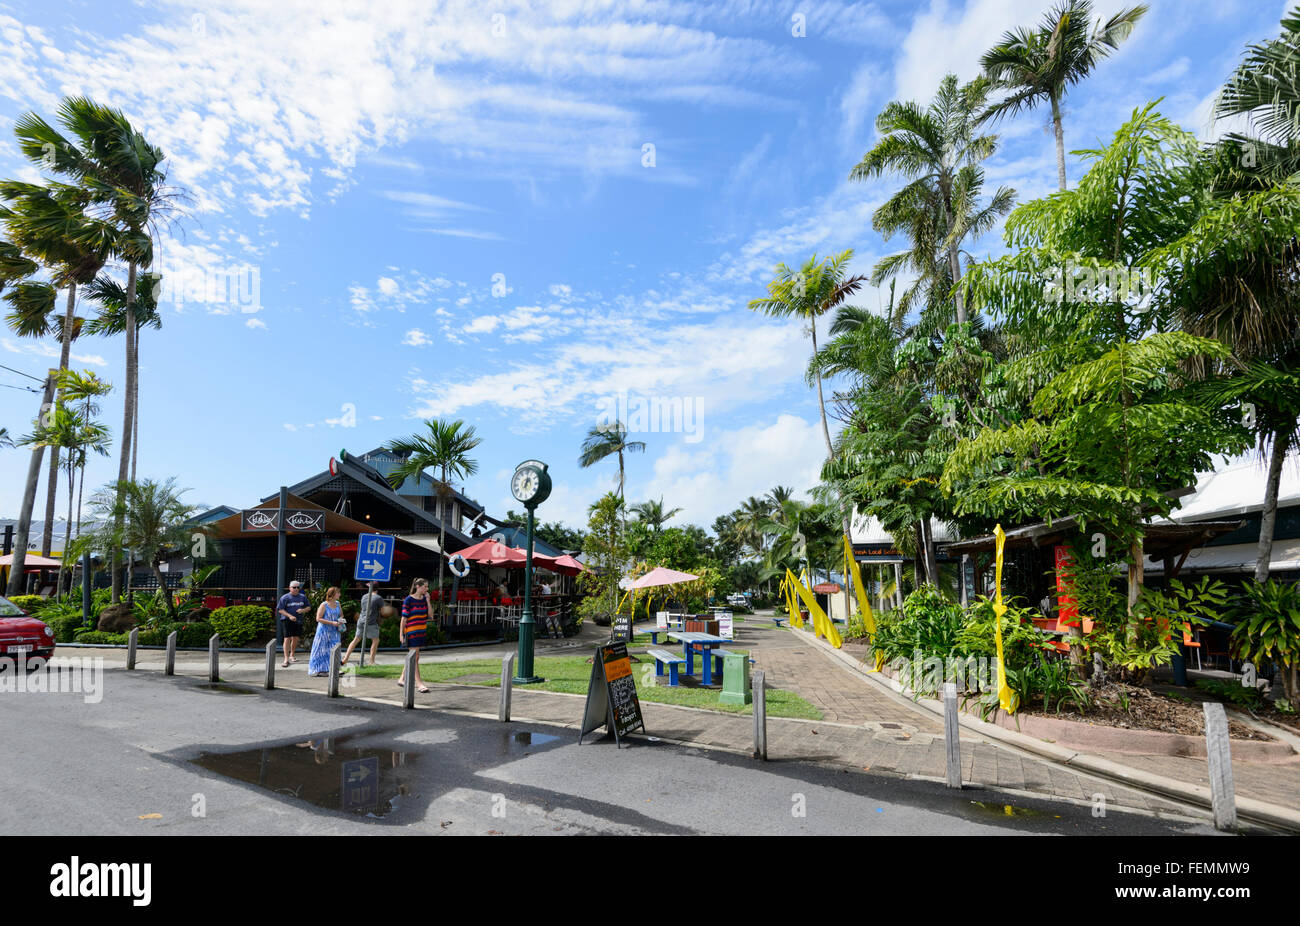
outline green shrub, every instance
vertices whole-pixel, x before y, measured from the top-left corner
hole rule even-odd
[[[1002,620],[1002,635],[1004,658],[1007,666],[1017,668],[1037,664],[1041,653],[1051,648],[1046,639],[1031,622],[1034,610],[1016,605],[1014,598],[1004,601],[1008,609]],[[957,650],[964,655],[996,658],[996,648],[994,602],[984,596],[980,596],[968,605],[957,641]]]
[[[212,612],[207,623],[219,634],[224,645],[235,647],[242,647],[260,634],[273,629],[270,608],[254,605],[238,605],[220,608]]]
[[[215,631],[212,625],[206,622],[191,622],[168,625],[170,628],[178,631],[177,645],[183,647],[206,647],[209,643],[211,636]]]
[[[34,614],[47,604],[47,600],[39,595],[16,595],[9,597],[9,601],[30,614]]]
[[[83,644],[100,645],[122,645],[127,643],[129,635],[122,633],[111,633],[102,631],[86,629],[76,634],[74,642]]]
[[[887,661],[898,659],[914,660],[917,650],[923,656],[936,656],[945,658],[954,653],[963,625],[963,613],[959,604],[949,601],[936,587],[925,585],[912,592],[904,601],[903,608],[878,616],[874,648]]]
[[[1245,686],[1237,682],[1230,682],[1220,679],[1200,679],[1195,682],[1195,687],[1212,696],[1236,706],[1257,710],[1264,707],[1264,697],[1258,688],[1253,686]]]
[[[80,607],[74,607],[70,605],[57,602],[50,602],[36,617],[49,625],[55,636],[56,642],[75,642],[75,635],[78,630],[95,628],[85,628]]]
[[[1271,579],[1262,584],[1249,583],[1242,588],[1245,597],[1236,611],[1240,621],[1230,637],[1236,655],[1257,665],[1267,661],[1273,663],[1282,674],[1285,698],[1288,708],[1300,707],[1300,589],[1293,583]]]

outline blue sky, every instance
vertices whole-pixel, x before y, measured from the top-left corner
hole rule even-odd
[[[177,476],[193,503],[245,505],[320,470],[341,447],[357,453],[418,430],[427,416],[463,418],[484,438],[467,491],[500,515],[509,506],[508,475],[526,457],[549,462],[556,488],[540,516],[582,525],[587,504],[614,485],[614,464],[581,471],[575,462],[584,433],[618,400],[679,402],[691,427],[636,433],[648,452],[627,457],[629,501],[661,497],[700,525],[779,483],[809,489],[824,455],[814,394],[802,381],[810,345],[798,326],[749,312],[776,265],[853,247],[857,273],[901,246],[872,232],[870,214],[899,182],[848,183],[848,172],[874,140],[874,117],[889,99],[929,101],[945,71],[973,78],[979,56],[1009,28],[1038,22],[1049,2],[932,0],[927,3],[676,2],[547,4],[246,2],[0,3],[0,176],[38,179],[13,145],[12,120],[31,109],[51,120],[62,95],[83,94],[121,109],[170,155],[171,181],[189,195],[160,248],[164,327],[141,340],[141,476]],[[1277,35],[1281,0],[1156,0],[1131,39],[1065,102],[1067,150],[1102,143],[1135,107],[1162,96],[1161,111],[1207,138],[1209,102],[1249,43]],[[987,163],[988,187],[1012,185],[1024,201],[1055,189],[1054,149],[1042,110],[1000,124],[1001,150]],[[122,342],[88,338],[74,344],[74,365],[122,383]],[[58,344],[26,341],[0,333],[0,363],[39,375]],[[0,450],[0,516],[16,516],[27,465],[26,451]],[[1,389],[0,424],[23,434],[38,397]],[[96,460],[87,477],[91,489],[115,476],[116,463]],[[121,402],[109,397],[104,420],[120,430]],[[975,244],[977,256],[999,250],[996,232]],[[867,290],[857,303],[877,308],[880,296]],[[1096,2],[1098,16],[1126,4]]]

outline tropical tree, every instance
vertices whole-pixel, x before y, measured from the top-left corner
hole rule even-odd
[[[73,405],[78,413],[84,421],[94,421],[100,410],[95,400],[111,392],[111,385],[101,379],[92,371],[84,371],[66,370],[61,377],[62,397],[64,402]],[[77,509],[77,535],[81,533],[82,517],[82,496],[84,489],[86,455],[82,453],[78,465],[79,473]]]
[[[60,402],[45,419],[46,422],[21,441],[26,445],[42,445],[63,450],[63,463],[67,477],[68,508],[63,549],[56,585],[59,594],[63,594],[65,573],[71,579],[71,567],[69,558],[77,469],[84,466],[87,455],[92,451],[107,457],[110,440],[108,429],[83,413],[81,409],[73,409]]]
[[[101,273],[86,287],[86,294],[98,305],[96,315],[85,324],[83,333],[102,336],[117,336],[125,333],[127,306],[126,292],[123,286],[111,277]],[[160,290],[161,274],[145,273],[137,281],[134,314],[136,329],[133,341],[134,361],[138,369],[140,332],[147,327],[158,331],[163,326],[157,300]],[[137,375],[134,385],[136,393],[132,398],[134,407],[130,478],[135,480],[139,446],[139,379]]]
[[[617,493],[620,499],[624,498],[625,481],[624,460],[624,452],[644,452],[646,448],[645,442],[627,440],[628,429],[620,420],[615,422],[593,426],[588,432],[581,447],[581,453],[578,461],[581,468],[588,468],[611,456],[617,456],[619,469]]]
[[[589,506],[589,520],[583,546],[583,561],[589,567],[577,577],[578,590],[585,596],[578,606],[578,614],[602,624],[617,611],[619,604],[619,583],[632,562],[622,518],[623,499],[611,491]]]
[[[169,617],[175,617],[175,603],[166,586],[166,578],[160,566],[171,555],[190,546],[194,532],[204,533],[205,528],[189,523],[197,510],[180,498],[187,490],[177,488],[175,477],[159,482],[148,478],[138,482],[128,480],[102,488],[91,498],[90,505],[99,522],[95,531],[87,533],[78,547],[103,551],[128,548],[136,552],[151,567]]]
[[[0,274],[17,283],[16,275],[29,276],[38,263],[48,272],[48,280],[24,279],[4,296],[10,307],[6,322],[20,336],[43,338],[54,334],[61,343],[60,372],[68,368],[71,345],[81,326],[75,312],[78,285],[90,282],[109,256],[97,224],[84,213],[86,193],[78,187],[55,183],[44,185],[10,180],[0,182],[0,197],[6,204],[0,207],[0,220],[10,241],[4,245],[29,259],[0,261]],[[61,447],[50,445],[45,518],[40,553],[50,555]],[[65,313],[60,317],[56,311],[57,290],[66,290]],[[28,156],[38,168],[44,161]]]
[[[975,304],[1005,321],[1005,329],[1021,339],[1022,351],[1000,371],[1006,380],[1033,398],[1024,417],[983,429],[959,442],[945,465],[941,484],[959,514],[1040,519],[1076,515],[1116,537],[1128,552],[1130,613],[1142,587],[1143,519],[1168,514],[1176,503],[1170,492],[1193,484],[1197,473],[1209,467],[1213,454],[1242,449],[1243,431],[1228,410],[1200,401],[1191,388],[1198,365],[1222,365],[1231,357],[1223,343],[1171,328],[1170,319],[1184,292],[1168,243],[1194,224],[1207,199],[1203,164],[1194,138],[1148,107],[1136,111],[1106,148],[1081,152],[1092,164],[1077,189],[1022,205],[1007,221],[1007,244],[1014,252],[974,267],[965,279]],[[1178,267],[1193,272],[1199,252],[1182,247]]]
[[[1053,8],[1036,28],[1019,28],[1005,33],[1000,43],[980,58],[984,72],[994,83],[995,89],[1006,91],[1006,96],[985,111],[983,119],[996,119],[1031,109],[1046,101],[1050,106],[1056,146],[1059,190],[1066,190],[1065,152],[1061,105],[1067,89],[1085,79],[1104,58],[1119,47],[1147,11],[1147,7],[1141,4],[1122,10],[1103,23],[1099,21],[1090,27],[1092,8],[1091,0],[1067,0]]]
[[[925,110],[914,102],[890,102],[875,120],[881,138],[850,172],[850,180],[864,181],[891,171],[910,181],[873,213],[873,228],[887,238],[901,232],[909,239],[909,249],[881,259],[873,269],[871,283],[877,286],[903,272],[916,276],[897,302],[896,311],[905,316],[921,301],[921,309],[931,312],[948,304],[953,285],[961,279],[961,251],[963,243],[986,232],[1013,207],[1015,190],[1000,186],[987,204],[981,205],[984,176],[980,163],[995,152],[997,136],[977,134],[975,121],[986,101],[989,85],[983,78],[961,86],[955,75],[947,74],[935,98]],[[959,290],[951,296],[956,323],[966,322],[965,302]],[[941,329],[953,317],[946,312]]]
[[[126,381],[124,385],[124,415],[120,446],[118,486],[126,484],[132,452],[138,376],[135,307],[139,271],[152,265],[158,222],[165,218],[178,195],[167,186],[163,151],[149,142],[120,111],[96,103],[84,97],[68,97],[60,105],[57,118],[67,136],[31,112],[19,118],[14,126],[21,150],[30,159],[41,159],[54,173],[71,178],[74,184],[85,191],[85,212],[96,222],[80,243],[107,247],[113,259],[127,263],[126,304]],[[118,603],[121,593],[120,550],[114,550],[112,603]]]
[[[1236,155],[1230,162],[1235,171],[1257,178],[1266,185],[1282,182],[1300,173],[1300,82],[1297,78],[1297,64],[1300,60],[1300,10],[1298,6],[1282,20],[1282,33],[1278,38],[1249,46],[1247,53],[1215,101],[1215,119],[1245,117],[1249,125],[1249,132],[1232,132],[1224,139],[1225,147]]]
[[[408,438],[392,441],[383,448],[403,458],[388,478],[395,489],[409,478],[417,478],[426,469],[434,469],[439,473],[435,487],[439,497],[438,516],[440,526],[438,587],[441,593],[443,586],[445,562],[447,558],[445,540],[446,523],[449,516],[447,506],[453,490],[449,480],[454,478],[462,481],[478,472],[478,464],[468,456],[481,442],[473,426],[467,426],[463,420],[447,421],[432,419],[425,422],[427,433],[418,433]]]
[[[642,521],[649,525],[652,530],[657,533],[661,531],[666,521],[682,511],[681,507],[665,510],[663,497],[658,500],[650,500],[638,504],[631,507],[631,511]]]

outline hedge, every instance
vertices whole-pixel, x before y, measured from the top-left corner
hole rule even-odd
[[[241,647],[262,633],[273,629],[270,608],[254,605],[238,605],[219,608],[212,612],[207,623],[220,635],[222,644],[233,647]]]

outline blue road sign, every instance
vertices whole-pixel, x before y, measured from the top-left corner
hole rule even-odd
[[[342,809],[346,811],[370,808],[379,803],[379,760],[376,756],[344,762],[342,770],[341,793]]]
[[[383,582],[390,582],[395,548],[395,538],[377,534],[362,533],[358,537],[354,579],[365,581],[373,580]]]

